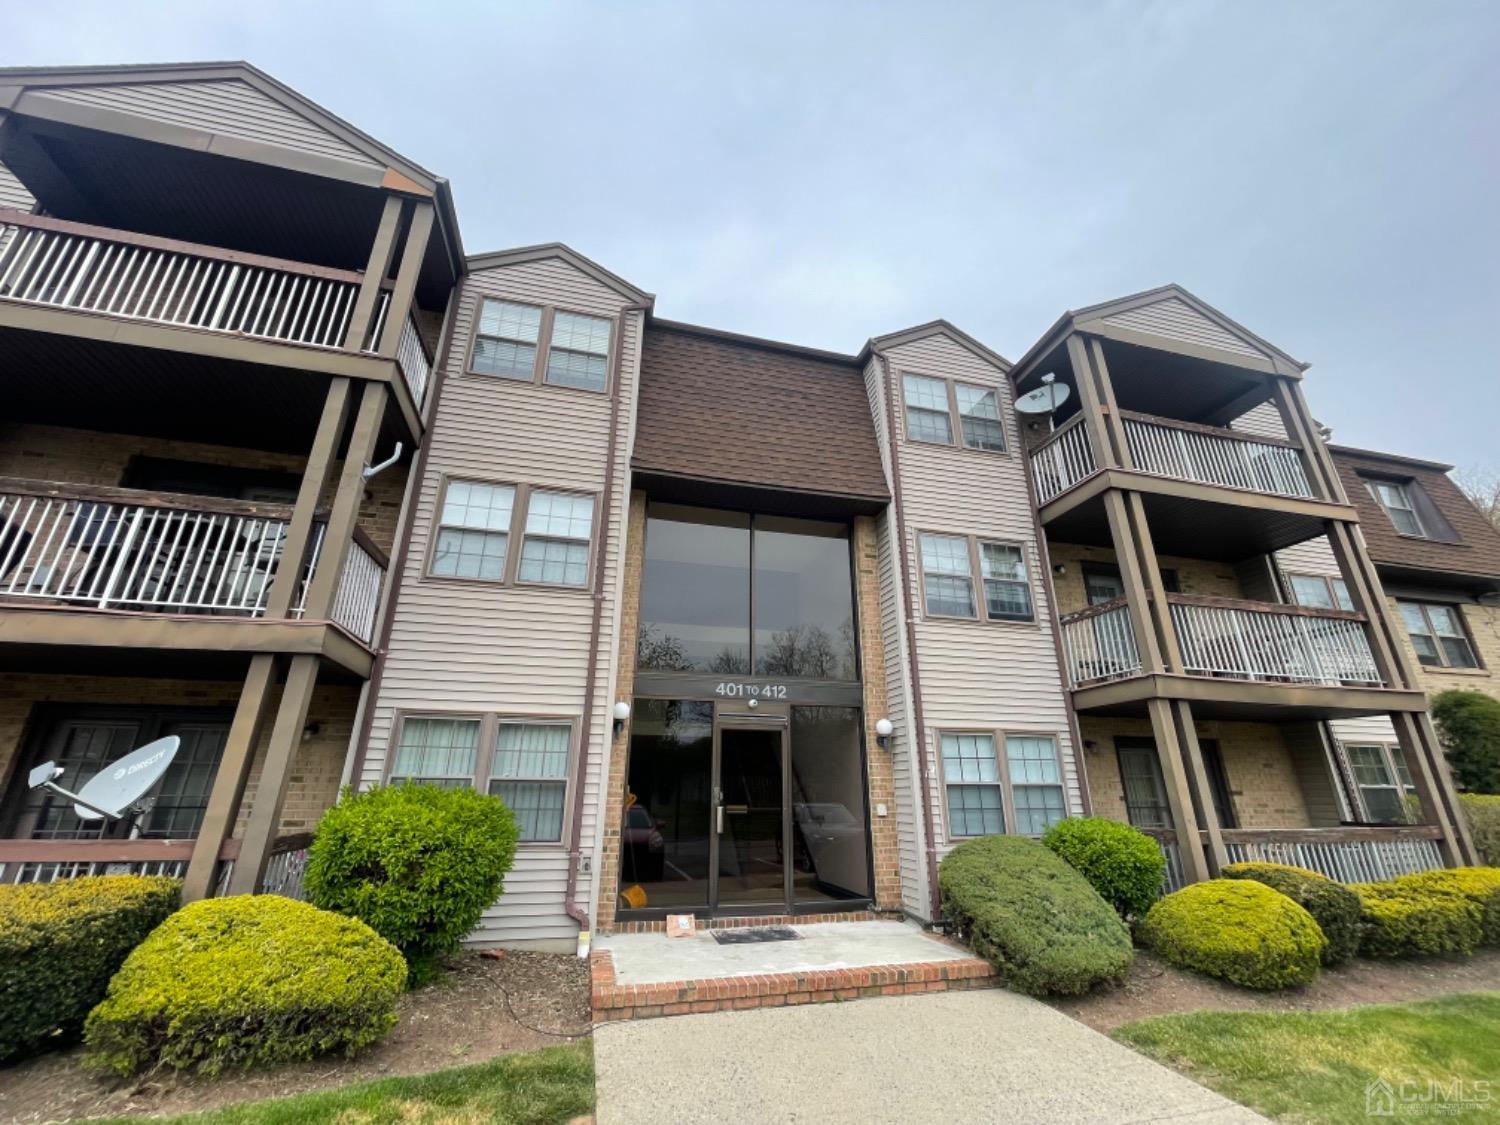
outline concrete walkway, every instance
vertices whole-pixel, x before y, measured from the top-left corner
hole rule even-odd
[[[1035,1001],[998,989],[631,1021],[600,1026],[595,1035],[598,1125],[672,1125],[799,1122],[917,1125],[962,1122],[1128,1123],[1170,1121],[1174,1125],[1238,1125],[1264,1119]]]

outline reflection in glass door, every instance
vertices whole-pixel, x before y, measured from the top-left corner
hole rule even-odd
[[[719,731],[719,784],[721,800],[717,812],[718,860],[717,906],[761,904],[782,906],[786,903],[784,734],[781,728],[724,726]]]

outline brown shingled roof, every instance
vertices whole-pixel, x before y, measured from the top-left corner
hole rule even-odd
[[[636,471],[812,493],[885,501],[889,499],[861,369],[854,359],[746,339],[687,326],[654,321],[649,324],[643,342],[636,439],[632,465]]]

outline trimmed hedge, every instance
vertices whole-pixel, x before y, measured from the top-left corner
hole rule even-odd
[[[396,1022],[396,1004],[405,987],[406,966],[398,950],[363,923],[280,896],[267,894],[202,900],[185,907],[156,929],[126,960],[110,984],[106,998],[89,1015],[85,1029],[87,1066],[124,1075],[161,1066],[213,1075],[227,1068],[263,1066],[301,1060],[339,1049],[351,1054],[381,1038]]]
[[[1293,900],[1310,913],[1328,941],[1322,956],[1322,965],[1331,966],[1348,961],[1358,953],[1362,936],[1362,909],[1359,896],[1344,886],[1308,869],[1290,865],[1246,862],[1227,865],[1219,872],[1223,878],[1251,880],[1263,884]]]
[[[1500,869],[1492,867],[1471,867],[1427,871],[1401,877],[1393,881],[1398,887],[1409,888],[1436,894],[1449,894],[1470,902],[1480,911],[1481,943],[1490,946],[1500,946]]]
[[[1483,862],[1491,866],[1500,867],[1500,795],[1470,794],[1459,794],[1459,804],[1467,821],[1475,845]]]
[[[429,785],[401,784],[352,795],[348,789],[319,822],[303,884],[309,899],[317,906],[361,919],[402,951],[410,968],[412,986],[429,980],[440,958],[454,950],[501,895],[504,877],[513,862],[519,834],[513,815],[500,799],[465,788],[445,789]]]
[[[1481,912],[1469,899],[1449,893],[1443,893],[1399,881],[1355,884],[1350,887],[1361,899],[1363,932],[1361,955],[1368,957],[1403,957],[1472,954],[1482,939]]]
[[[1316,978],[1327,941],[1312,915],[1289,897],[1255,880],[1215,879],[1191,885],[1161,899],[1148,913],[1141,931],[1148,945],[1171,963],[1250,988],[1268,990],[1305,985]]]
[[[1451,689],[1436,693],[1430,700],[1430,709],[1455,780],[1465,790],[1485,794],[1500,794],[1500,700],[1478,691]]]
[[[179,906],[180,882],[166,877],[100,876],[46,883],[0,886],[0,1038],[0,1061],[53,1042],[60,1044],[77,1036],[89,1012],[104,996],[108,983],[132,949]]]
[[[1133,959],[1132,939],[1120,918],[1079,873],[1041,844],[1021,836],[986,836],[961,843],[940,862],[939,883],[945,917],[996,970],[1008,985],[1031,995],[1081,993],[1101,983],[1122,981]]]
[[[1156,841],[1129,825],[1099,817],[1070,817],[1052,825],[1042,837],[1042,843],[1081,873],[1122,918],[1143,917],[1161,894],[1166,870],[1166,859]]]

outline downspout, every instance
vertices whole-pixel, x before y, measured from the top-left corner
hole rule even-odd
[[[932,812],[931,785],[925,724],[908,569],[908,538],[902,498],[898,434],[895,418],[895,400],[889,361],[881,350],[871,349],[880,361],[885,387],[886,419],[892,471],[892,492],[897,536],[896,553],[899,571],[902,601],[901,610],[907,638],[908,671],[912,687],[912,714],[916,729],[917,754],[922,804],[920,824],[925,828],[930,920],[935,926],[940,920],[937,849]]]
[[[580,726],[579,776],[575,779],[571,817],[569,864],[564,903],[565,913],[579,924],[579,956],[586,956],[591,938],[591,919],[588,911],[575,903],[581,853],[582,815],[588,762],[586,758],[591,742],[596,690],[599,639],[602,627],[605,563],[608,551],[610,519],[616,487],[615,468],[617,459],[625,326],[630,314],[647,310],[647,305],[632,304],[622,307],[611,372],[612,385],[605,467],[604,509],[600,521],[599,542],[594,565],[593,602],[588,650],[589,658],[584,687],[584,706]],[[628,492],[625,497],[626,514],[629,500]]]

